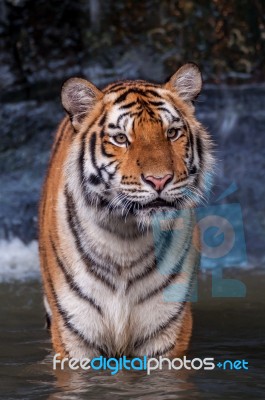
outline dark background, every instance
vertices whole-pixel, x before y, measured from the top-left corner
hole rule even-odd
[[[109,82],[123,78],[141,78],[162,83],[185,61],[195,61],[202,70],[205,83],[204,89],[197,102],[197,115],[210,131],[216,144],[217,166],[216,184],[212,201],[234,181],[239,189],[227,198],[227,202],[240,202],[242,207],[249,259],[249,265],[259,265],[264,262],[265,228],[265,193],[264,184],[265,162],[265,112],[264,108],[265,100],[265,2],[261,0],[218,0],[140,1],[78,0],[52,1],[34,0],[0,0],[0,114],[1,130],[0,151],[1,187],[0,210],[0,239],[10,240],[16,236],[28,243],[37,238],[37,207],[40,190],[55,130],[64,113],[60,103],[60,92],[63,81],[72,76],[84,76],[101,88]]]

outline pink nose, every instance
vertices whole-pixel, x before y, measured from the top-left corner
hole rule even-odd
[[[168,174],[162,177],[157,177],[149,175],[150,176],[144,176],[142,175],[143,180],[147,183],[151,185],[157,192],[162,191],[168,182],[172,180],[173,176],[172,174]]]

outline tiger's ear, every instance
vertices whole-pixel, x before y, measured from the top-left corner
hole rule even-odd
[[[104,94],[99,90],[92,84],[84,79],[78,78],[71,78],[65,82],[62,88],[61,97],[62,103],[64,108],[69,115],[73,126],[75,130],[79,129],[83,120],[90,110],[91,111],[97,102]]]
[[[170,90],[176,92],[180,98],[186,102],[190,102],[196,98],[200,92],[202,87],[202,78],[201,73],[197,65],[192,63],[187,63],[177,70],[177,71],[170,79],[166,84],[165,87]]]

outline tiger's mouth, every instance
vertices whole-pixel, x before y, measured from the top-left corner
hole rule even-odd
[[[162,199],[156,199],[142,206],[143,209],[148,209],[152,208],[153,209],[174,208],[174,209],[176,208],[176,204],[174,203],[172,203]]]
[[[175,210],[179,210],[181,207],[180,198],[176,199],[172,202],[159,198],[157,198],[145,204],[143,204],[139,202],[131,201],[128,204],[128,199],[121,199],[121,204],[120,209],[126,211],[126,213],[130,213],[136,215],[142,214],[146,216],[148,215],[152,215],[158,212],[171,212]]]
[[[158,198],[144,205],[141,205],[141,208],[138,208],[137,213],[139,216],[143,216],[145,218],[149,218],[151,219],[157,215],[163,214],[161,215],[165,216],[168,214],[171,218],[173,213],[180,209],[177,202],[169,202],[165,200]]]

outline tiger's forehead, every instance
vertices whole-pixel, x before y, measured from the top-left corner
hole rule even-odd
[[[103,91],[104,95],[104,101],[107,103],[120,104],[126,102],[128,98],[137,100],[139,98],[152,101],[153,100],[163,98],[171,92],[159,85],[151,84],[147,82],[143,81],[123,81],[107,86]]]
[[[158,86],[149,85],[147,82],[146,85],[137,85],[134,80],[133,83],[124,85],[120,84],[117,89],[116,85],[110,87],[110,90],[106,90],[105,95],[103,100],[106,107],[108,124],[114,129],[115,128],[129,131],[134,123],[140,124],[144,124],[147,122],[159,123],[167,126],[175,122],[181,122],[180,113],[170,98],[171,92],[157,85]]]

